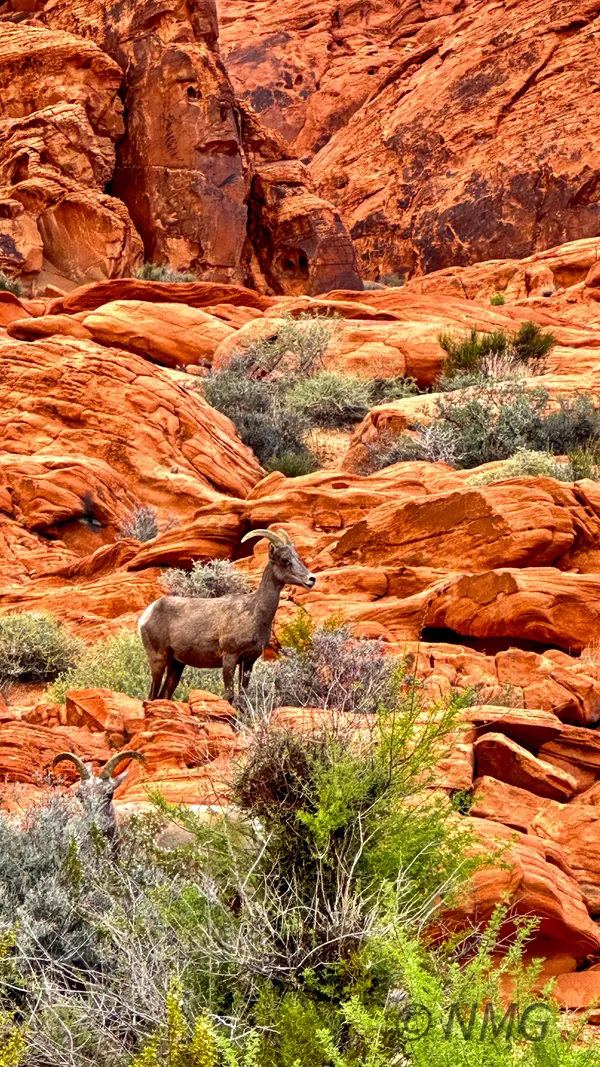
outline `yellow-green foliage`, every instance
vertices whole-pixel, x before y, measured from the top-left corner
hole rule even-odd
[[[299,653],[306,653],[312,649],[315,624],[310,614],[304,608],[300,607],[292,621],[282,626],[279,632],[279,640],[282,648],[293,648]]]
[[[12,1014],[0,1009],[0,1067],[19,1067],[23,1060],[27,1049],[27,1043],[25,1035],[21,1028],[16,1025]],[[6,971],[11,969],[10,956],[15,944],[15,930],[9,930],[0,937],[0,974],[4,975]]]
[[[172,980],[166,1000],[165,1013],[165,1022],[155,1033],[138,1056],[132,1062],[131,1067],[217,1067],[218,1062],[217,1041],[210,1021],[206,1015],[198,1016],[191,1034],[182,1009],[182,987],[178,981]]]

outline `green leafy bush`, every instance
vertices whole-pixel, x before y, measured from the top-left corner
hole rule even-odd
[[[490,298],[490,304],[493,306],[501,306],[505,304],[505,298],[503,294],[497,292],[493,294]]]
[[[23,291],[21,283],[18,279],[9,278],[3,271],[0,271],[0,291],[7,291],[18,297],[21,297]]]
[[[227,560],[214,559],[206,562],[195,561],[190,571],[180,568],[170,568],[162,576],[161,583],[169,595],[187,597],[212,598],[233,594],[243,594],[251,592],[252,586],[246,575]]]
[[[427,706],[403,677],[358,742],[344,715],[306,733],[272,729],[265,720],[248,738],[249,749],[231,784],[239,806],[234,816],[207,817],[157,801],[151,816],[134,816],[123,825],[121,852],[117,861],[74,796],[50,798],[18,819],[0,812],[0,928],[7,931],[0,946],[0,1050],[5,1032],[19,1052],[0,1060],[1,1067],[28,1065],[127,1067],[383,1067],[404,1063],[427,1067],[468,1064],[472,1067],[587,1067],[599,1052],[582,1019],[565,1037],[555,1011],[546,1009],[547,1033],[531,1025],[536,1041],[524,1039],[521,1027],[481,1030],[487,1004],[493,1004],[498,1023],[506,1014],[500,993],[506,975],[511,977],[520,1011],[531,1001],[535,970],[522,967],[523,948],[535,923],[497,911],[490,923],[437,942],[419,939],[477,866],[503,858],[474,856],[473,843],[459,810],[430,793],[435,765],[450,747],[449,731],[457,728],[462,706],[453,701]],[[169,852],[156,841],[167,818],[188,832]],[[414,1026],[418,1004],[429,1015],[429,1027]],[[467,1006],[462,1025],[451,1014],[456,1003]],[[477,1025],[469,1030],[469,1010],[475,1004]],[[507,941],[506,919],[514,930]],[[499,961],[498,945],[508,954]]]
[[[4,684],[25,681],[35,682],[53,679],[61,672],[72,668],[82,655],[84,645],[81,640],[70,635],[52,615],[45,613],[24,613],[0,616],[0,681]]]
[[[443,370],[443,377],[447,379],[482,374],[486,377],[500,379],[516,374],[538,374],[542,372],[546,357],[555,343],[554,335],[531,321],[524,321],[516,334],[508,335],[502,330],[482,333],[473,327],[466,336],[461,337],[446,331],[440,333],[438,341],[447,354]]]
[[[285,394],[285,405],[287,409],[296,412],[309,425],[327,428],[347,427],[361,420],[369,410],[371,395],[371,391],[367,380],[331,371],[298,380]]]
[[[173,283],[196,282],[197,278],[195,274],[188,272],[180,272],[172,270],[166,265],[159,265],[149,262],[145,262],[141,268],[134,273],[134,277],[143,280]]]
[[[127,694],[138,699],[147,699],[151,680],[147,658],[138,634],[122,633],[104,642],[100,642],[87,646],[74,668],[62,671],[49,691],[48,700],[63,704],[68,690],[100,687]],[[187,666],[175,694],[175,699],[186,700],[191,689],[202,689],[222,693],[221,672],[216,670],[201,670]]]
[[[565,482],[574,480],[574,473],[570,463],[559,463],[551,453],[528,450],[522,450],[505,461],[495,469],[482,472],[469,478],[465,484],[474,486],[489,484],[510,478],[526,476],[535,477],[548,477]]]

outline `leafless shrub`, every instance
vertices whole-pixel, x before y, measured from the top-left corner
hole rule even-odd
[[[216,559],[205,562],[195,561],[190,572],[181,568],[170,568],[162,577],[161,582],[168,594],[173,596],[207,598],[212,598],[239,593],[244,594],[252,591],[251,582],[244,573],[234,566],[230,560],[220,560]]]

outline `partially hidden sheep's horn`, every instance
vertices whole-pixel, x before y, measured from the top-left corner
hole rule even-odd
[[[135,759],[141,762],[146,762],[146,757],[141,753],[135,750],[125,750],[114,755],[106,763],[98,777],[102,780],[106,780],[112,777],[112,775],[119,763],[126,759]]]
[[[90,771],[79,757],[70,752],[62,752],[55,756],[52,762],[52,770],[54,770],[57,764],[62,761],[68,761],[74,764],[82,780],[87,781],[93,776]]]
[[[258,529],[245,534],[241,539],[241,543],[243,543],[249,539],[263,537],[267,539],[277,546],[281,546],[287,543],[290,543],[289,538],[285,539],[281,534],[274,531],[263,529]]]

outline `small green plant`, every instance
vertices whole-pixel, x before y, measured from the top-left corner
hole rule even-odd
[[[73,667],[81,657],[85,646],[81,640],[70,635],[53,616],[47,613],[24,613],[0,616],[0,679],[6,685],[16,682],[40,682],[55,678],[59,673]]]
[[[438,335],[439,343],[447,354],[443,370],[443,377],[450,379],[465,375],[471,376],[481,374],[489,378],[501,379],[518,373],[539,374],[543,369],[545,359],[555,342],[554,335],[530,320],[523,323],[516,334],[509,335],[501,329],[482,334],[474,326],[466,336],[457,336],[451,332],[443,331]]]
[[[140,505],[134,508],[131,514],[121,523],[120,530],[120,534],[121,538],[132,538],[142,542],[146,542],[155,538],[159,534],[158,521],[156,509],[151,506]]]
[[[490,298],[490,304],[493,306],[501,306],[505,304],[505,298],[502,293],[496,292]]]
[[[188,272],[181,272],[172,270],[166,265],[159,265],[149,262],[145,262],[141,268],[134,272],[134,277],[142,280],[173,283],[196,282],[197,278],[195,274]]]
[[[10,278],[2,271],[0,271],[0,291],[6,291],[11,293],[18,298],[22,295],[23,290],[21,282],[17,279]]]
[[[570,467],[571,477],[569,480],[576,481],[584,479],[600,480],[600,443],[595,440],[590,440],[589,442],[574,449],[571,449],[568,453],[568,466]]]
[[[293,621],[282,626],[279,632],[279,642],[282,647],[292,649],[296,652],[302,654],[309,653],[312,649],[316,625],[310,613],[303,607],[299,608]]]
[[[115,692],[121,692],[138,699],[147,699],[151,680],[147,658],[138,634],[122,633],[106,641],[89,645],[79,659],[76,666],[61,673],[49,690],[48,700],[58,703],[64,703],[66,694],[69,690],[92,688],[105,688]],[[187,666],[175,695],[177,699],[186,700],[191,689],[204,689],[218,693],[222,692],[221,672],[216,670],[201,670]]]
[[[213,598],[234,594],[245,594],[251,592],[252,586],[246,575],[233,565],[232,561],[215,559],[206,562],[194,561],[190,571],[180,568],[171,568],[162,575],[161,583],[169,595],[185,597]]]
[[[369,380],[369,388],[370,392],[369,405],[371,407],[419,394],[419,389],[415,381],[412,377],[398,376],[390,378],[373,378]]]
[[[406,279],[405,275],[402,275],[391,273],[382,276],[380,280],[387,287],[400,287],[404,286]]]

